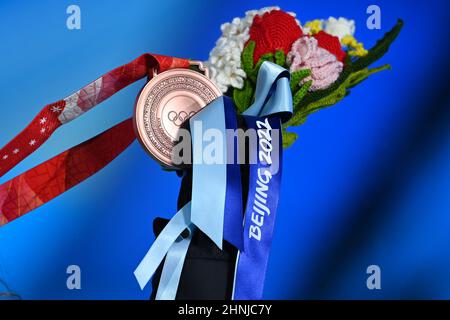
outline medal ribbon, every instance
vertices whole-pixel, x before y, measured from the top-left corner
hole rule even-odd
[[[287,121],[291,116],[293,111],[292,96],[289,83],[289,73],[279,66],[269,63],[266,68],[262,68],[258,74],[256,92],[261,94],[257,95],[254,104],[243,113],[248,128],[256,129],[257,135],[257,143],[250,146],[250,157],[257,160],[257,164],[250,164],[249,185],[249,190],[244,220],[244,250],[239,250],[236,266],[233,294],[233,300],[258,300],[262,298],[266,270],[270,251],[281,182],[282,160],[282,149],[281,122]],[[266,157],[261,156],[260,152],[270,155]],[[273,130],[277,130],[278,134],[272,136]],[[278,146],[275,153],[273,146]]]
[[[146,286],[155,272],[162,260],[166,257],[157,293],[157,299],[175,299],[181,273],[187,250],[192,234],[188,237],[182,239],[181,234],[186,229],[192,230],[197,227],[204,232],[221,248],[224,234],[225,239],[242,250],[243,236],[242,198],[236,194],[241,193],[240,184],[240,175],[238,167],[228,167],[226,160],[219,164],[203,163],[203,141],[201,137],[204,129],[215,129],[220,131],[223,137],[227,137],[226,128],[237,126],[227,112],[232,104],[228,102],[226,97],[219,97],[195,115],[190,119],[193,155],[193,169],[192,200],[179,211],[166,226],[157,238],[135,271],[135,275],[142,289]],[[289,84],[289,72],[273,63],[264,62],[261,66],[258,76],[255,102],[244,114],[250,116],[273,116],[286,121],[292,113],[292,97]],[[221,151],[223,159],[227,159],[229,149],[224,145]],[[201,123],[204,127],[199,127],[196,122]],[[279,189],[275,188],[272,192],[277,193]],[[265,246],[265,250],[270,250],[270,246]],[[260,272],[265,273],[265,265]],[[243,251],[247,250],[244,245]]]
[[[256,146],[250,146],[250,157],[257,159],[257,164],[250,164],[249,185],[249,192],[244,221],[244,251],[239,251],[236,266],[233,295],[234,300],[262,300],[264,281],[271,246],[280,188],[282,164],[282,152],[281,123],[279,117],[269,118],[263,118],[247,116],[245,118],[248,128],[254,128],[258,133]],[[261,153],[268,156],[261,156]]]
[[[123,151],[134,139],[134,132],[130,119],[117,125],[92,139],[72,148],[57,156],[0,185],[0,226],[12,221],[56,197],[89,177],[105,166]],[[130,84],[147,76],[156,68],[161,72],[173,68],[189,68],[189,60],[150,54],[144,54],[133,61],[111,71],[64,99],[46,106],[42,110],[24,130],[10,142],[0,149],[0,177],[6,173],[33,152],[37,150],[60,126],[78,117]]]

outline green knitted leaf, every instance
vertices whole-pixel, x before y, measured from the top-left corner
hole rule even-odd
[[[308,91],[311,86],[313,81],[311,80],[309,80],[303,85],[301,87],[294,95],[293,100],[293,104],[294,106],[298,105],[308,92]]]
[[[280,66],[285,67],[286,63],[286,58],[285,53],[281,50],[277,50],[275,54],[275,63]]]
[[[363,81],[367,79],[370,75],[386,70],[391,70],[392,68],[390,64],[387,64],[380,67],[372,68],[370,69],[366,68],[357,72],[356,72],[349,77],[347,89],[350,89],[354,87]]]
[[[246,79],[244,81],[244,85],[242,89],[234,89],[233,94],[233,99],[237,108],[239,114],[246,110],[250,105],[251,105],[253,96],[254,90],[253,86],[250,80]]]
[[[258,73],[261,66],[263,62],[267,61],[274,62],[274,54],[272,53],[267,53],[263,55],[261,55],[261,56],[257,63],[255,69],[254,67],[254,71],[256,74]]]
[[[286,131],[287,130],[282,130],[282,140],[283,148],[287,148],[289,147],[295,142],[298,137],[299,136],[295,133]]]
[[[300,87],[299,85],[300,81],[309,76],[310,76],[311,72],[311,70],[309,69],[303,69],[291,73],[290,82],[291,91],[294,93],[300,89]]]
[[[368,54],[365,56],[360,58],[353,62],[352,67],[353,71],[358,71],[366,68],[374,62],[381,58],[388,50],[390,46],[399,34],[404,24],[400,18],[397,22],[398,23],[377,42],[374,47],[370,49]]]
[[[347,94],[349,89],[353,87],[357,84],[363,81],[373,74],[390,68],[389,64],[378,68],[369,69],[367,68],[353,73],[334,91],[331,94],[309,104],[300,110],[296,111],[293,116],[285,125],[285,127],[293,126],[297,126],[304,123],[307,116],[319,110],[335,104],[344,98]]]
[[[295,113],[291,119],[283,125],[283,128],[287,129],[289,127],[295,126],[299,126],[306,122],[307,116],[303,113]]]
[[[331,94],[344,82],[348,77],[351,73],[351,66],[346,66],[343,71],[340,75],[338,79],[329,87],[325,89],[313,91],[313,92],[308,93],[300,103],[294,107],[294,112],[296,112],[302,109],[309,104],[321,99]]]
[[[269,61],[274,62],[274,53],[266,53],[260,56],[260,62],[261,60],[264,61]]]
[[[253,72],[254,64],[253,62],[254,58],[255,41],[250,41],[244,49],[242,53],[241,64],[242,69],[243,69],[246,74]]]

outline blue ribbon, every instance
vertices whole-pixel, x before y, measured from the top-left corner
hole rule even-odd
[[[240,165],[238,161],[239,156],[238,139],[237,135],[235,134],[237,127],[236,109],[231,99],[225,98],[224,100],[226,128],[232,130],[232,135],[227,135],[227,150],[233,150],[233,154],[228,154],[227,169],[227,184],[224,217],[224,239],[240,250],[243,250],[243,234],[242,232],[243,216],[242,182],[241,177]]]
[[[282,154],[281,123],[279,118],[260,118],[246,115],[245,119],[248,127],[257,130],[264,130],[264,134],[257,134],[257,145],[250,148],[250,156],[257,160],[257,164],[250,164],[249,185],[249,192],[245,215],[244,232],[244,251],[239,252],[237,260],[234,284],[233,299],[238,300],[258,300],[262,298],[263,289],[267,265],[271,246],[280,188],[282,162],[281,164]],[[264,157],[259,156],[259,152],[264,152],[263,148],[269,145],[273,146],[277,143],[277,148],[272,151],[270,156]],[[279,135],[273,134],[276,129]],[[265,163],[268,158],[270,163]],[[261,143],[265,144],[261,149]],[[270,139],[267,138],[270,133]]]
[[[181,209],[169,222],[157,238],[135,271],[135,275],[141,288],[145,287],[162,261],[166,257],[156,299],[175,299],[182,268],[195,226],[205,233],[220,249],[224,238],[241,250],[244,249],[242,228],[242,204],[239,166],[235,160],[232,164],[227,164],[228,152],[227,144],[231,141],[227,141],[219,150],[222,154],[222,161],[218,163],[203,163],[203,132],[208,129],[217,130],[223,137],[227,137],[226,129],[236,129],[237,125],[232,103],[227,97],[219,97],[190,119],[193,149],[193,167],[192,200]],[[270,62],[264,62],[261,66],[258,77],[254,103],[244,114],[252,116],[263,116],[276,115],[285,121],[292,114],[292,99],[289,83],[289,73],[284,69]],[[188,238],[180,238],[181,233],[187,229],[191,231]],[[235,151],[234,157],[238,156]]]
[[[249,185],[249,192],[244,221],[244,250],[239,251],[237,259],[233,292],[233,300],[257,300],[262,298],[265,276],[272,240],[274,224],[278,201],[281,178],[282,161],[282,152],[281,121],[287,121],[292,115],[293,109],[292,96],[290,88],[289,73],[284,69],[272,63],[263,63],[258,74],[255,98],[255,102],[243,113],[248,128],[258,130],[265,126],[257,126],[258,121],[265,124],[265,117],[272,116],[267,122],[272,130],[278,130],[278,158],[271,157],[272,164],[264,163],[258,155],[260,141],[263,136],[257,134],[257,144],[250,147],[250,157],[258,160],[256,164],[250,164]]]

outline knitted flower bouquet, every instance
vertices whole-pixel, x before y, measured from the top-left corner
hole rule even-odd
[[[221,26],[222,35],[211,52],[207,63],[213,80],[226,95],[232,97],[239,112],[245,111],[253,102],[258,71],[263,61],[271,61],[289,70],[291,74],[290,82],[294,106],[294,115],[283,127],[283,147],[289,147],[297,138],[297,133],[286,131],[288,127],[301,125],[311,113],[335,104],[349,94],[349,90],[373,74],[390,68],[390,64],[374,68],[368,67],[384,55],[401,30],[404,23],[400,20],[372,49],[368,50],[354,38],[355,26],[354,21],[343,18],[336,19],[331,17],[327,20],[314,20],[301,25],[293,13],[284,12],[277,7],[270,7],[246,12],[245,18],[234,18],[231,23],[226,23]]]

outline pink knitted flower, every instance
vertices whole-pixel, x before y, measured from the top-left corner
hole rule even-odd
[[[309,90],[313,91],[326,88],[336,81],[343,69],[343,63],[337,60],[336,56],[335,56],[325,49],[318,46],[318,42],[315,38],[308,36],[302,36],[293,43],[291,50],[288,54],[287,61],[290,65],[290,73],[304,69],[311,69],[311,75],[300,82],[302,84],[312,79],[313,81]]]

